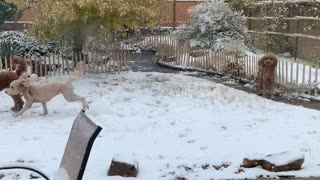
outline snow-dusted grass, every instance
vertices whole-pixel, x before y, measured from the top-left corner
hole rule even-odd
[[[276,175],[258,168],[246,170],[239,174],[235,174],[242,162],[242,158],[258,155],[265,155],[290,151],[297,152],[305,156],[305,163],[301,171],[282,173],[278,174],[302,176],[315,176],[320,175],[320,138],[319,134],[320,118],[320,112],[299,107],[278,103],[215,83],[197,78],[178,75],[151,73],[136,73],[131,72],[105,76],[87,77],[75,83],[75,91],[80,95],[85,96],[90,104],[90,109],[86,114],[104,128],[94,144],[84,177],[85,180],[100,180],[123,179],[118,177],[106,177],[107,171],[112,158],[119,154],[130,159],[138,160],[140,171],[137,179],[145,180],[156,179],[173,179],[177,176],[200,180],[226,178],[254,178],[259,175]],[[52,175],[57,171],[73,121],[80,109],[80,104],[65,102],[63,97],[59,96],[48,103],[49,115],[45,117],[38,116],[43,111],[39,104],[35,105],[21,117],[13,118],[11,112],[1,112],[0,131],[0,164],[20,161],[35,166]],[[1,91],[1,97],[0,111],[8,110],[12,104],[11,99]],[[223,163],[231,165],[227,168],[216,170],[212,168],[204,170],[200,167],[205,164],[218,165]],[[182,166],[191,166],[191,170]]]

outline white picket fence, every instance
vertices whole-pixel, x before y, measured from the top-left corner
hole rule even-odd
[[[58,76],[62,75],[67,74],[72,71],[78,61],[84,60],[87,65],[87,72],[92,73],[105,73],[117,71],[124,71],[128,70],[128,63],[130,60],[130,52],[126,50],[114,50],[111,54],[102,52],[94,52],[84,51],[82,56],[77,59],[71,56],[66,56],[62,54],[53,54],[48,57],[32,57],[27,59],[28,68],[27,73],[28,75],[32,74],[36,74],[41,77],[44,76]],[[0,71],[11,71],[15,69],[12,63],[12,57],[0,57],[0,61],[1,63],[0,67]]]
[[[230,52],[213,52],[212,50],[204,49],[193,50],[188,43],[181,44],[176,40],[168,36],[159,36],[158,35],[141,38],[135,42],[131,42],[127,44],[122,44],[122,49],[129,49],[134,46],[143,47],[151,46],[156,48],[161,63],[171,66],[182,68],[190,68],[227,75],[242,76],[253,78],[252,76],[256,76],[258,71],[258,60],[264,55],[257,55],[251,54],[240,57]],[[307,85],[311,86],[319,83],[319,76],[320,78],[318,67],[314,67],[307,63],[279,58],[279,61],[277,67],[277,82],[281,85],[285,86],[288,85]]]

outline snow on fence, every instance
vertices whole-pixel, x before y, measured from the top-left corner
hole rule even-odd
[[[68,74],[72,71],[75,66],[77,62],[84,60],[86,62],[87,66],[86,72],[95,74],[100,73],[105,73],[117,71],[126,71],[128,68],[128,63],[130,60],[130,52],[127,50],[113,50],[110,54],[103,51],[84,51],[82,55],[78,58],[75,58],[75,56],[70,56],[59,53],[53,54],[49,57],[34,57],[28,58],[28,66],[27,75],[36,74],[41,77],[44,76],[58,76]],[[0,57],[1,64],[0,67],[0,71],[11,71],[15,69],[14,65],[12,65],[12,57]]]
[[[157,54],[160,63],[174,67],[186,69],[190,69],[210,72],[222,75],[232,75],[233,77],[253,80],[256,76],[258,72],[258,60],[264,55],[258,55],[250,53],[244,56],[239,56],[235,53],[231,52],[216,52],[206,49],[191,49],[189,43],[180,43],[176,40],[168,36],[147,36],[135,42],[121,44],[123,49],[129,49],[134,47],[147,48],[153,47],[157,50]],[[319,83],[319,71],[318,67],[313,67],[310,65],[300,62],[293,61],[289,59],[279,57],[279,61],[277,67],[277,82],[284,87],[291,85],[306,85],[310,88]]]

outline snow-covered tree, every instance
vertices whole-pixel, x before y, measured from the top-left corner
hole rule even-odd
[[[33,8],[37,13],[37,19],[33,25],[33,29],[41,39],[53,39],[60,38],[62,34],[68,33],[71,35],[74,47],[74,51],[78,54],[81,52],[85,41],[88,35],[106,34],[110,32],[122,32],[126,29],[135,29],[141,26],[151,26],[158,22],[163,14],[164,16],[162,7],[166,4],[166,0],[36,0],[5,0],[6,2],[15,4],[20,9]]]
[[[6,31],[0,33],[0,57],[8,56],[12,56],[12,55],[24,57],[39,56],[47,56],[51,53],[54,52],[55,47],[53,44],[40,41],[32,37],[30,37],[21,32],[13,31]]]
[[[244,44],[245,39],[247,35],[247,30],[245,17],[236,12],[232,11],[230,7],[225,3],[221,0],[211,0],[213,1],[206,2],[196,6],[190,10],[191,19],[189,23],[181,28],[174,32],[174,36],[176,36],[179,40],[184,41],[191,40],[191,47],[210,48],[216,51],[219,51],[225,48],[228,44],[236,42]]]
[[[11,20],[9,19],[13,18],[17,11],[17,9],[13,4],[9,4],[5,2],[2,0],[0,0],[0,25],[4,23],[7,20]]]

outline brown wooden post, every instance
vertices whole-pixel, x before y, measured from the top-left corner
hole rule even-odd
[[[296,36],[295,41],[295,53],[294,58],[295,56],[295,62],[297,60],[297,56],[298,48],[299,37],[298,36]],[[297,35],[299,34],[299,30],[300,26],[299,17],[296,22],[297,26],[296,24],[296,35]]]
[[[3,67],[3,63],[4,59],[0,56],[0,71],[2,71]]]
[[[176,0],[171,0],[174,2],[172,3],[173,9],[173,28],[175,31],[176,27]]]

